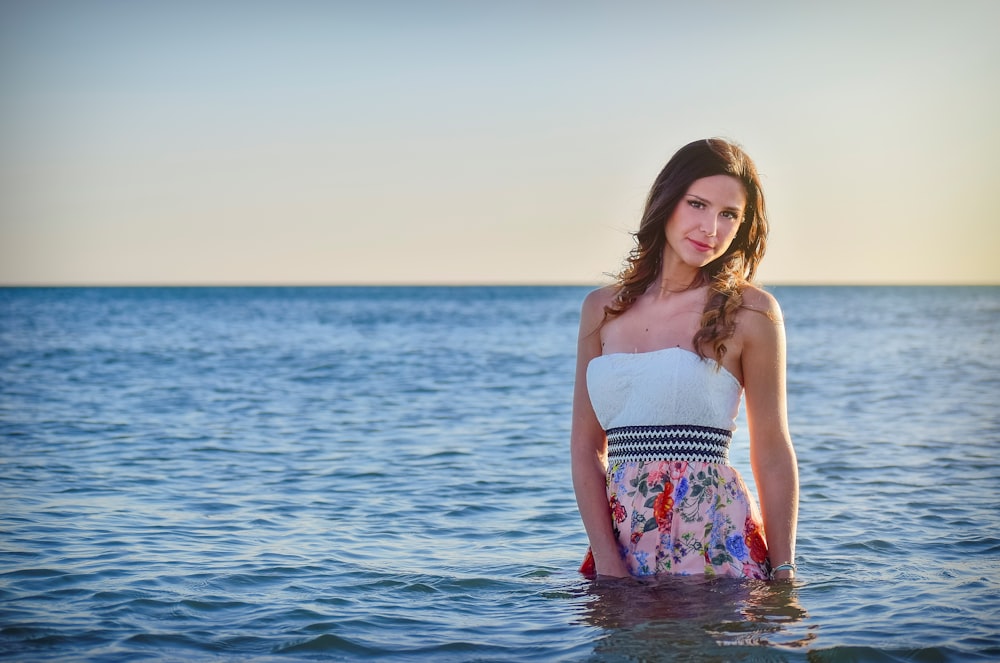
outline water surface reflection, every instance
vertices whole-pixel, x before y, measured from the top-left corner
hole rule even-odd
[[[805,648],[816,638],[815,626],[804,623],[807,613],[798,600],[800,582],[765,583],[753,580],[677,576],[650,581],[606,579],[595,580],[585,588],[582,616],[587,624],[603,629],[604,635],[596,640],[592,656],[597,659],[652,660],[741,660],[745,658],[760,660],[763,646],[775,655],[774,659],[805,657]]]

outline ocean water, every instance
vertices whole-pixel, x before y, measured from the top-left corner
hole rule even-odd
[[[577,317],[585,289],[570,287],[356,288],[1,289],[0,308],[0,659],[31,661],[246,660],[555,661],[1000,661],[1000,288],[772,288],[785,312],[788,337],[790,422],[802,472],[798,579],[789,585],[679,577],[655,582],[589,582],[576,573],[587,543],[571,491],[568,435]],[[734,440],[733,463],[750,479],[743,427]]]

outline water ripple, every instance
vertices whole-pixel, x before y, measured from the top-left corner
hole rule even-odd
[[[576,316],[584,290],[576,288],[317,289],[140,289],[0,290],[0,501],[0,658],[24,660],[446,660],[658,660],[668,648],[677,660],[919,661],[1000,659],[1000,539],[995,508],[1000,487],[998,388],[999,289],[778,288],[788,324],[791,419],[801,465],[800,580],[781,585],[688,579],[652,583],[588,583],[574,572],[587,545],[572,497],[567,458]],[[749,479],[745,426],[734,441],[733,461]]]

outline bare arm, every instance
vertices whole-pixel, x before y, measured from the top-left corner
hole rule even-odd
[[[583,305],[578,343],[571,432],[571,465],[574,488],[581,517],[589,539],[598,575],[623,577],[628,575],[612,530],[610,509],[606,492],[606,462],[607,444],[605,435],[592,408],[586,384],[586,370],[591,359],[601,354],[601,342],[598,327],[603,317],[603,306],[608,300],[608,290],[599,290],[589,294]]]
[[[754,290],[751,307],[756,310],[742,312],[743,339],[742,362],[750,443],[750,460],[759,495],[770,559],[774,566],[794,561],[799,491],[797,462],[788,427],[786,393],[786,356],[784,328],[778,303],[768,294]],[[785,571],[774,574],[776,578],[791,577],[792,572]]]

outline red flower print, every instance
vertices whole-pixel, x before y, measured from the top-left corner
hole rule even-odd
[[[672,480],[677,481],[686,474],[688,467],[687,461],[673,461],[669,463],[669,472]]]
[[[767,559],[767,548],[766,543],[758,525],[748,517],[745,522],[745,526],[744,539],[751,557],[755,562],[762,563]]]
[[[579,570],[581,574],[588,578],[592,578],[596,577],[596,563],[591,549],[589,547]]]
[[[631,543],[634,545],[638,543],[641,538],[643,534],[643,532],[639,531],[634,531],[632,535],[631,536]]]
[[[671,521],[671,512],[674,506],[673,491],[673,486],[668,482],[666,482],[664,489],[657,497],[654,503],[653,510],[654,517],[661,530],[669,529]]]
[[[664,480],[666,473],[664,470],[665,463],[660,463],[657,467],[649,472],[647,476],[647,485],[650,489],[654,487]]]
[[[627,516],[625,507],[618,500],[616,494],[612,494],[609,500],[609,503],[614,520],[618,523],[623,523]]]

